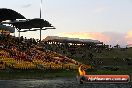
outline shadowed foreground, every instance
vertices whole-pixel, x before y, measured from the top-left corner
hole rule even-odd
[[[25,79],[9,80],[0,80],[0,88],[132,88],[132,83],[126,83],[122,84],[124,83],[120,84],[121,83],[115,84],[107,84],[109,83],[105,84],[101,83],[97,84],[91,83],[93,84],[78,84],[78,83],[75,78],[68,78],[70,79],[64,78],[58,78],[56,79],[40,79],[42,80],[38,79]]]

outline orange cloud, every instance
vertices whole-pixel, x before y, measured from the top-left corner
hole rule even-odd
[[[128,44],[132,44],[132,31],[131,31],[127,33],[125,37],[127,41]]]

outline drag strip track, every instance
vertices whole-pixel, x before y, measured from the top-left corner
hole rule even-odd
[[[79,84],[76,79],[72,78],[56,78],[52,79],[24,79],[8,80],[0,80],[0,88],[132,88],[132,82],[128,83],[122,83],[122,84],[120,83],[116,84],[112,84],[104,83],[106,84],[100,83],[97,84],[93,83],[89,83]]]

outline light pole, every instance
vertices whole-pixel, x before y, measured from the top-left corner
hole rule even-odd
[[[41,0],[40,7],[40,18],[41,20],[42,8],[42,0]],[[41,40],[41,34],[42,26],[40,29],[40,42]]]

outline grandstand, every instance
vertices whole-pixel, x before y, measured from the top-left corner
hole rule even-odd
[[[27,42],[29,46],[25,45],[27,44],[22,42],[26,40],[23,39],[23,41],[21,41],[20,42],[19,38],[14,37],[10,35],[0,35],[5,38],[3,39],[1,39],[0,42],[0,47],[1,45],[0,52],[0,61],[2,66],[2,64],[4,65],[3,68],[2,68],[3,70],[4,66],[12,69],[65,69],[63,68],[77,69],[77,67],[79,63],[80,62],[78,62],[74,60],[59,54],[58,53],[46,50],[42,51],[43,49],[39,47],[40,46],[34,44],[34,43],[29,40]],[[23,47],[26,47],[26,50],[23,49]],[[19,41],[17,41],[18,39]],[[17,45],[18,44],[20,45]]]
[[[41,42],[36,41],[34,38],[28,39],[27,39],[22,36],[17,37],[10,35],[10,33],[14,33],[16,28],[20,34],[20,32],[32,31],[36,31],[36,29],[30,29],[33,28],[52,27],[50,23],[48,21],[41,19],[35,19],[17,20],[18,19],[25,19],[25,17],[18,13],[13,10],[7,9],[0,9],[0,11],[5,11],[5,13],[0,13],[0,18],[1,22],[0,27],[0,69],[38,69],[42,70],[47,69],[77,69],[79,64],[81,64],[81,63],[65,56],[53,51],[46,49],[43,48],[43,46],[41,46]],[[6,20],[10,20],[8,22],[4,21]],[[17,15],[16,17],[12,17],[15,15]],[[6,14],[8,13],[13,13],[11,14]],[[22,30],[25,29],[27,30]],[[9,18],[10,17],[12,18]]]
[[[72,38],[64,37],[52,36],[48,36],[42,41],[43,43],[43,47],[46,49],[56,52],[69,57],[73,58],[82,62],[87,62],[85,63],[90,64],[92,60],[89,60],[90,58],[92,59],[93,54],[91,54],[94,53],[94,54],[97,53],[97,54],[102,52],[104,50],[109,50],[109,45],[102,44],[104,43],[97,40],[86,39]]]

